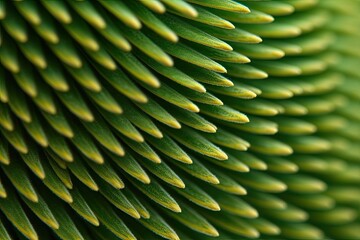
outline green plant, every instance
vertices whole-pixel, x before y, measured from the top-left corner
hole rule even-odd
[[[1,46],[0,55],[0,239],[24,238],[41,239],[141,239],[234,239],[260,238],[265,239],[360,239],[360,234],[360,147],[360,98],[359,39],[359,1],[313,0],[236,1],[232,0],[155,0],[79,1],[67,0],[13,1],[7,0],[0,3]]]

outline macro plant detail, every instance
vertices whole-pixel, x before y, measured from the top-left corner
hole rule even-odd
[[[0,239],[62,239],[66,240],[155,239],[220,239],[360,239],[360,71],[359,67],[360,47],[360,1],[352,0],[119,0],[114,1],[98,0],[26,0],[20,1],[2,0],[0,7]]]

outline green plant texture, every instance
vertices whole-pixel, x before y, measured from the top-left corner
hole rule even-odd
[[[173,240],[316,239],[360,240],[360,0],[199,0],[0,0],[0,240],[49,240],[53,239],[72,240]]]

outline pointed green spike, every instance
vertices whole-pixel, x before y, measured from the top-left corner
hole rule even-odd
[[[9,131],[0,127],[0,131],[2,134],[13,147],[18,151],[25,154],[28,152],[28,147],[25,141],[25,138],[24,138],[22,129],[20,128],[19,127],[12,131]]]
[[[183,182],[184,181],[186,188],[182,189],[172,187],[176,192],[186,198],[190,201],[200,206],[201,207],[208,209],[212,211],[220,211],[220,208],[218,203],[208,194],[201,188],[194,183],[184,177],[182,177]]]
[[[149,99],[147,103],[135,103],[138,107],[140,109],[147,114],[160,122],[169,126],[169,127],[176,128],[176,129],[181,128],[181,126],[179,122],[166,110],[158,103],[155,101],[151,99]]]
[[[91,69],[89,64],[85,62],[83,62],[83,64],[81,68],[77,68],[67,67],[66,68],[68,71],[79,84],[83,87],[91,91],[97,92],[101,91],[101,85],[99,81],[92,70]]]
[[[6,165],[1,165],[2,168],[5,174],[11,182],[16,189],[23,195],[31,201],[34,202],[38,202],[38,197],[24,166],[18,161],[11,161],[10,165],[4,166]]]
[[[211,94],[207,92],[199,92],[193,91],[186,89],[181,89],[182,95],[183,95],[187,98],[195,102],[203,103],[205,104],[219,106],[219,105],[223,105],[223,102],[218,98]]]
[[[58,20],[63,23],[68,24],[72,22],[72,18],[65,2],[55,2],[51,1],[41,0],[41,4]]]
[[[0,67],[0,102],[4,103],[8,102],[9,99],[8,92],[6,85],[5,73],[5,69],[2,67]],[[1,55],[1,50],[0,52],[0,57]]]
[[[70,164],[68,164],[68,168],[71,172],[77,178],[85,185],[89,188],[94,191],[98,191],[98,186],[94,180],[90,173],[86,167],[83,161],[80,157],[76,157],[74,162],[73,162]]]
[[[131,154],[128,150],[125,156],[121,157],[120,157],[109,152],[105,152],[109,155],[110,159],[114,161],[116,165],[117,165],[123,170],[131,176],[145,184],[149,184],[150,182],[150,178],[140,165]]]
[[[248,166],[251,169],[265,171],[263,170],[267,170],[267,166],[265,162],[252,154],[245,152],[235,151],[231,149],[229,149],[229,154],[233,155],[236,159],[242,162]]]
[[[220,120],[225,121],[236,123],[245,123],[249,122],[249,121],[248,117],[244,114],[227,105],[217,106],[212,105],[198,104],[200,108],[200,111],[204,114]]]
[[[205,24],[212,26],[213,26],[226,29],[233,29],[236,27],[229,21],[228,21],[224,18],[222,18],[218,13],[214,14],[214,9],[211,9],[211,11],[207,10],[206,9],[199,6],[194,5],[195,8],[198,13],[198,16],[194,17],[185,15],[175,11],[170,10],[172,9],[167,10],[167,11],[185,18]]]
[[[262,192],[254,192],[250,191],[247,196],[244,196],[244,199],[248,202],[256,207],[260,208],[269,209],[285,209],[287,206],[287,202],[279,198],[275,195]]]
[[[166,10],[164,5],[158,0],[150,1],[151,2],[144,0],[140,0],[141,3],[148,8],[153,11],[157,13],[164,13],[165,11]]]
[[[144,34],[141,32],[129,28],[123,27],[121,30],[130,42],[134,45],[142,52],[152,59],[165,66],[169,66],[169,67],[173,66],[173,61],[171,57],[160,48],[157,44]]]
[[[57,33],[57,28],[56,30],[54,20],[52,17],[47,11],[39,11],[36,13],[40,16],[39,17],[41,20],[40,24],[36,25],[32,25],[32,26],[35,30],[39,36],[47,42],[53,44],[55,44],[59,42],[59,37]]]
[[[147,184],[140,183],[131,179],[129,179],[132,184],[136,187],[144,194],[152,200],[164,207],[174,212],[181,212],[181,208],[171,195],[155,180],[153,179],[152,178],[151,183]],[[173,188],[177,189],[176,187]]]
[[[109,112],[99,109],[99,111],[106,121],[115,129],[120,133],[133,140],[137,142],[143,142],[144,140],[143,136],[141,134],[132,124],[127,118],[121,115],[113,114]],[[95,119],[99,118],[97,115]]]
[[[128,8],[126,4],[121,1],[117,1],[116,3],[112,3],[105,1],[99,1],[99,3],[111,13],[119,20],[129,27],[135,29],[140,29],[142,25],[141,24],[141,23],[135,14]]]
[[[275,118],[275,122],[279,125],[279,132],[282,133],[294,135],[307,135],[315,132],[317,127],[310,122],[294,118],[282,117],[277,117],[279,118]]]
[[[249,63],[250,59],[246,56],[236,51],[227,51],[211,48],[204,45],[196,45],[196,49],[201,53],[205,55],[214,60],[226,62],[235,63]],[[189,44],[195,46],[195,44]]]
[[[166,22],[169,27],[174,30],[175,33],[182,38],[186,39],[192,42],[193,42],[213,48],[225,51],[230,51],[233,49],[230,45],[223,41],[209,34],[208,34],[200,29],[191,25],[177,17],[169,15],[165,15],[160,18],[165,22]]]
[[[47,128],[46,130],[48,138],[49,146],[50,149],[55,153],[62,159],[68,162],[72,162],[73,160],[73,155],[70,149],[68,144],[65,140],[65,138],[61,136],[53,130],[51,128]]]
[[[21,205],[14,192],[12,191],[8,191],[7,194],[8,195],[6,199],[0,198],[0,208],[1,210],[5,215],[8,220],[25,236],[31,240],[37,240],[38,236],[33,227],[31,223],[25,213]]]
[[[102,179],[113,187],[117,189],[121,189],[125,186],[123,182],[109,162],[110,161],[106,161],[102,164],[101,165],[97,164],[92,161],[86,161],[86,162],[95,173]]]
[[[245,31],[244,27],[232,29],[231,30],[227,29],[216,28],[214,27],[204,25],[203,24],[202,29],[212,35],[222,40],[239,43],[248,43],[253,44],[262,42],[262,39],[258,36],[252,33],[252,29],[249,29],[249,31]]]
[[[174,213],[170,211],[166,210],[164,212],[171,217],[183,224],[187,227],[198,232],[202,233],[206,235],[213,236],[215,237],[219,235],[218,231],[201,215],[194,209],[192,208],[184,202],[180,202],[182,206],[182,212],[180,213]]]
[[[124,194],[131,204],[135,207],[136,211],[140,214],[141,218],[145,218],[146,219],[150,218],[150,214],[149,212],[143,204],[139,199],[129,188],[126,188],[122,190]]]
[[[94,63],[93,64],[93,65],[97,71],[105,80],[109,82],[111,86],[115,88],[116,90],[132,100],[139,102],[144,103],[148,100],[146,96],[129,78],[119,67],[115,71],[111,71],[98,64]]]
[[[209,133],[214,133],[217,131],[217,127],[212,123],[207,120],[198,114],[181,109],[173,109],[169,108],[168,111],[180,122],[194,129]]]
[[[234,99],[230,102],[229,100],[229,105],[241,111],[251,114],[263,116],[274,116],[280,114],[283,110],[281,106],[274,103],[273,102],[261,99],[255,99],[251,101],[240,99]]]
[[[183,145],[195,151],[207,156],[220,160],[225,160],[228,158],[225,152],[222,151],[222,150],[195,131],[187,127],[183,127],[182,129],[178,130],[168,128],[167,127],[165,131],[174,139],[179,142]]]
[[[220,170],[218,170],[212,167],[211,170],[219,180],[220,183],[212,186],[225,192],[227,192],[236,195],[246,195],[247,193],[246,189],[241,185],[237,182],[231,177],[225,174],[224,171]]]
[[[295,138],[297,139],[292,139],[288,141],[288,138],[284,139],[294,150],[295,151],[299,153],[318,153],[327,151],[331,149],[331,142],[330,142],[326,139],[315,136],[302,136],[300,137]]]
[[[106,23],[106,28],[101,28],[96,29],[102,36],[112,44],[118,48],[124,51],[130,51],[132,48],[130,44],[123,35],[120,31],[115,24],[113,20],[110,16],[108,16],[106,11],[100,11],[103,9],[97,9],[101,14]]]
[[[231,63],[224,63],[223,65],[225,66],[228,71],[228,75],[233,77],[249,79],[264,79],[268,77],[268,73],[264,71],[261,69],[248,65],[250,64],[244,65],[237,64]]]
[[[1,21],[2,25],[9,35],[17,41],[23,43],[27,41],[28,39],[28,31],[26,23],[24,20],[15,9],[9,7],[13,4],[9,4],[6,6],[10,8],[11,9],[7,10],[12,12],[12,14],[7,14],[7,16]]]
[[[147,136],[146,139],[149,143],[157,149],[171,158],[186,164],[191,164],[192,162],[191,158],[188,155],[177,143],[168,136],[164,134],[164,137],[160,139],[151,136]]]
[[[259,10],[271,15],[278,16],[288,15],[294,12],[295,8],[290,4],[285,2],[265,2],[264,4],[260,4],[255,2],[248,2],[249,7]]]
[[[42,163],[46,177],[42,180],[45,185],[57,196],[64,201],[68,203],[74,202],[73,201],[73,199],[69,191],[57,176],[47,161],[43,161]]]
[[[136,1],[134,1],[129,4],[129,7],[135,11],[137,16],[147,27],[166,39],[173,42],[177,42],[178,38],[174,31],[155,16],[157,15],[154,14],[145,7],[142,5],[146,4],[150,4],[152,6],[151,4],[155,4],[156,5],[161,3],[154,1],[150,3],[147,1],[142,1],[141,4]],[[162,13],[166,10],[163,8]],[[158,8],[156,7],[156,9],[160,9]]]
[[[20,70],[20,68],[17,49],[15,44],[9,39],[4,36],[3,35],[1,45],[2,43],[2,48],[0,48],[0,61],[3,67],[13,73],[18,73]],[[2,81],[6,80],[4,78]]]
[[[124,239],[134,240],[136,239],[132,233],[121,219],[115,212],[111,206],[104,198],[100,198],[97,195],[90,191],[89,190],[87,195],[92,196],[93,200],[88,202],[89,205],[92,209],[97,217],[100,221],[100,223],[104,225],[113,233],[118,237]]]
[[[211,86],[207,86],[207,89],[215,93],[216,93],[227,96],[243,99],[251,99],[256,97],[257,95],[254,91],[245,85],[237,83],[235,83],[233,87],[225,88],[226,87]]]
[[[14,122],[12,119],[10,110],[7,104],[1,103],[0,101],[0,125],[8,131],[10,131],[14,130]]]
[[[205,92],[206,90],[203,85],[202,85],[192,78],[183,72],[178,69],[174,67],[170,67],[164,66],[160,64],[155,61],[150,61],[152,60],[144,55],[144,56],[141,55],[142,59],[147,65],[160,74],[175,82],[179,84],[195,91],[201,92]]]
[[[98,63],[99,64],[108,69],[113,71],[117,69],[117,66],[115,62],[108,52],[103,48],[102,47],[97,50],[98,51],[93,51],[86,49],[85,50],[88,56]]]
[[[34,214],[40,218],[41,220],[42,221],[51,228],[53,229],[57,229],[60,227],[59,224],[53,214],[51,210],[44,199],[39,195],[38,198],[38,202],[35,203],[22,196],[21,197],[22,201],[24,201],[27,206],[32,210]]]
[[[6,240],[11,240],[10,236],[5,227],[1,221],[0,219],[0,238]],[[0,15],[1,13],[1,8],[0,10]],[[1,16],[0,18],[1,20]]]
[[[73,14],[72,16],[73,20],[71,23],[63,25],[68,34],[80,45],[84,48],[93,51],[97,51],[100,47],[100,45],[92,31],[90,27],[86,23],[85,21],[80,18],[77,14]]]
[[[59,224],[60,228],[53,231],[61,238],[64,239],[68,239],[75,238],[80,240],[84,240],[83,236],[81,234],[77,228],[73,220],[65,210],[64,207],[61,202],[56,199],[52,197],[51,197],[47,203],[48,203],[50,209],[51,209],[54,216],[57,220]]]
[[[39,153],[35,145],[34,144],[30,144],[28,153],[24,154],[20,154],[21,158],[34,174],[43,180],[45,177],[45,172],[42,165],[40,158]]]
[[[324,210],[331,209],[333,208],[335,204],[335,200],[327,196],[322,194],[319,194],[301,195],[302,196],[290,194],[286,194],[283,198],[290,202],[303,209],[310,210]]]
[[[248,142],[237,136],[229,132],[222,129],[218,129],[215,133],[211,133],[203,134],[207,139],[216,144],[222,146],[237,150],[244,151],[246,151],[250,145]]]
[[[0,4],[0,20],[3,20],[6,16],[6,7],[4,3],[2,4]],[[3,228],[3,226],[1,222],[0,221],[0,226],[1,224],[0,228]],[[3,231],[2,232],[5,236],[6,231],[1,230]]]
[[[89,134],[84,128],[80,128],[80,126],[78,126],[77,133],[70,140],[84,156],[85,156],[96,163],[101,164],[105,161],[104,160],[103,157],[95,143],[92,139]]]
[[[91,122],[81,121],[81,122],[88,132],[103,146],[114,153],[122,157],[125,153],[122,146],[116,138],[112,133],[110,129],[104,120],[99,116],[96,120],[97,121]],[[76,135],[75,138],[77,137]]]
[[[230,127],[234,129],[238,129],[242,131],[251,133],[255,134],[268,135],[272,135],[277,133],[278,131],[278,126],[275,122],[267,120],[267,119],[253,116],[249,116],[250,120],[250,122],[246,124],[239,124],[235,123],[225,122],[224,125]]]
[[[316,193],[325,191],[327,187],[327,184],[321,180],[317,179],[317,178],[301,174],[295,174],[297,175],[281,176],[280,175],[279,179],[285,182],[288,187],[289,191],[303,193]]]
[[[269,216],[270,218],[282,221],[291,222],[304,222],[309,218],[308,213],[296,207],[289,205],[288,205],[286,209],[277,210],[269,209],[263,210],[263,214],[266,216]]]
[[[72,1],[68,1],[69,5],[86,21],[91,25],[97,28],[101,29],[106,28],[106,23],[99,12],[98,12],[96,8],[93,4],[89,2],[84,2],[86,1],[76,3]]]
[[[49,46],[52,51],[60,61],[74,68],[79,68],[81,67],[83,63],[83,59],[80,57],[79,53],[71,39],[64,31],[63,31],[58,34],[60,35],[61,33],[61,38],[59,42],[55,44],[49,44]]]
[[[279,235],[281,231],[281,230],[278,226],[271,222],[263,218],[257,218],[255,219],[250,219],[246,221],[248,223],[257,229],[261,234],[272,235]]]
[[[4,200],[7,196],[7,194],[6,190],[1,182],[1,178],[0,181],[0,198],[4,198]]]
[[[283,182],[267,174],[259,172],[250,172],[252,173],[243,174],[241,177],[239,176],[236,177],[236,180],[241,183],[245,185],[260,191],[267,192],[282,192],[286,190],[288,185],[286,181]]]
[[[184,71],[184,72],[197,81],[200,82],[212,85],[218,86],[229,87],[235,85],[233,84],[234,83],[224,76],[216,72],[203,68],[200,66],[196,66],[193,64],[181,63],[179,62],[178,66],[180,70]]]
[[[271,84],[265,80],[265,81],[260,82],[256,83],[251,83],[252,86],[257,87],[260,89],[261,89],[261,96],[265,98],[272,99],[286,99],[290,98],[294,96],[294,92],[290,90],[292,89],[286,88],[285,84],[281,85],[282,84],[277,84],[277,82],[271,82]],[[297,87],[296,90],[298,91]]]
[[[220,64],[212,60],[206,56],[191,48],[184,44],[180,43],[173,43],[161,41],[157,36],[152,36],[153,40],[158,42],[159,46],[165,50],[163,51],[165,51],[171,55],[184,61],[206,69],[221,73],[226,73],[226,69]]]
[[[70,173],[66,165],[66,168],[61,167],[58,163],[57,161],[58,159],[56,160],[51,158],[48,158],[51,168],[52,168],[56,175],[66,187],[66,188],[71,189],[73,189],[73,184],[72,182]]]
[[[32,69],[30,64],[24,60],[20,60],[20,62],[21,68],[19,72],[13,75],[19,87],[27,94],[31,97],[36,97],[38,93],[38,91],[35,78],[33,69]]]
[[[185,185],[180,177],[164,162],[160,163],[162,164],[157,164],[145,161],[140,161],[140,162],[146,169],[165,182],[176,187],[181,188],[185,188]]]
[[[176,162],[171,162],[174,164],[179,168],[180,168],[186,172],[194,177],[209,183],[214,184],[219,184],[219,181],[217,177],[204,165],[198,160],[192,156],[191,155],[192,163],[190,164],[184,164]]]
[[[223,168],[234,171],[239,172],[249,172],[250,170],[248,166],[246,165],[244,160],[242,159],[244,158],[233,157],[237,155],[232,155],[232,152],[228,151],[230,152],[226,151],[228,152],[228,159],[225,161],[218,161],[213,159],[207,158],[205,159]],[[238,152],[238,150],[235,151]]]
[[[299,169],[299,167],[294,163],[284,158],[278,157],[267,157],[263,158],[266,163],[267,167],[268,165],[268,170],[273,172],[280,173],[296,173]]]
[[[72,129],[68,121],[68,120],[63,113],[63,110],[59,107],[57,107],[57,111],[56,114],[52,114],[45,112],[41,111],[41,112],[45,119],[55,131],[65,137],[70,138],[74,136],[73,130]]]
[[[272,155],[284,156],[289,155],[293,153],[293,149],[288,145],[284,143],[274,139],[267,137],[262,136],[258,136],[252,135],[254,136],[244,136],[245,140],[249,141],[250,145],[250,149],[251,149],[257,152],[265,154]]]
[[[154,151],[149,144],[145,142],[139,143],[129,139],[122,138],[126,145],[128,145],[133,151],[149,160],[155,163],[161,163],[161,159],[156,152],[157,151]]]
[[[314,226],[306,223],[283,223],[281,227],[281,236],[282,236],[286,238],[293,236],[295,236],[300,239],[321,239],[325,236],[321,230]]]
[[[30,62],[37,67],[41,69],[45,69],[47,66],[47,60],[46,58],[40,41],[36,35],[34,37],[33,34],[27,42],[18,44],[19,47],[21,51]],[[21,68],[20,72],[23,69]]]
[[[57,109],[56,109],[54,96],[51,88],[46,84],[40,81],[39,81],[36,83],[37,87],[37,92],[38,92],[37,96],[33,97],[32,99],[37,107],[43,111],[52,114],[56,114]]]
[[[56,154],[55,152],[49,149],[45,151],[46,157],[47,155],[48,160],[51,165],[54,164],[59,165],[57,166],[64,170],[67,170],[68,168],[67,162],[57,155]],[[55,172],[58,175],[56,172],[57,171],[53,168]],[[66,185],[68,184],[63,183]],[[70,187],[69,189],[71,189]]]
[[[195,8],[190,4],[182,0],[161,0],[163,3],[176,11],[181,13],[187,16],[192,17],[197,17],[198,15],[198,14]]]
[[[25,129],[30,136],[39,144],[43,147],[47,147],[49,143],[48,144],[48,139],[44,129],[41,124],[42,124],[39,120],[37,115],[35,113],[32,118],[32,121],[29,123],[22,122]]]
[[[105,44],[106,50],[114,57],[116,61],[136,78],[148,85],[152,87],[156,88],[160,86],[160,82],[159,81],[155,76],[155,75],[150,72],[148,68],[147,68],[131,53],[127,53],[120,50],[109,44]]]
[[[274,21],[274,17],[270,15],[260,11],[258,11],[251,9],[251,12],[250,12],[246,14],[239,14],[235,12],[225,11],[221,11],[214,9],[210,10],[218,16],[235,23],[252,24],[260,24],[269,23]]]
[[[39,72],[43,79],[48,84],[53,88],[56,90],[61,91],[67,91],[69,90],[69,86],[62,70],[56,59],[50,58],[48,60],[48,66],[44,69],[38,69]]]
[[[239,217],[231,215],[226,213],[222,213],[221,215],[211,212],[207,212],[203,214],[205,215],[210,222],[217,226],[235,234],[238,235],[249,238],[258,238],[260,234],[258,231]]]
[[[9,165],[10,163],[9,147],[7,141],[1,141],[0,144],[0,163],[1,163],[5,165]]]
[[[75,188],[71,190],[71,193],[73,197],[73,202],[69,204],[72,209],[74,210],[87,221],[93,225],[94,226],[99,226],[100,224],[98,219],[95,215],[95,214],[88,204],[87,202],[79,190],[80,189]]]
[[[142,216],[138,213],[136,209],[122,192],[123,191],[118,191],[111,187],[110,185],[103,181],[99,179],[98,181],[100,189],[100,193],[113,205],[117,208],[134,218],[138,219]]]
[[[213,193],[214,198],[219,204],[222,210],[227,212],[233,215],[235,215],[246,218],[253,219],[257,218],[258,216],[258,212],[255,208],[250,205],[245,201],[239,197],[229,194],[227,194],[217,191],[214,190],[214,195]]]
[[[228,11],[242,13],[249,13],[250,11],[250,9],[244,5],[235,1],[231,0],[222,0],[221,3],[222,4],[218,4],[217,0],[188,0],[189,2],[204,6],[206,7]]]
[[[72,85],[70,90],[67,92],[56,92],[57,96],[59,97],[61,101],[69,111],[79,118],[84,120],[87,121],[93,121],[94,119],[93,115],[91,111],[78,90],[76,89],[75,85]]]
[[[176,232],[168,225],[167,221],[164,220],[160,214],[159,214],[152,208],[147,204],[145,206],[149,211],[151,217],[147,219],[142,218],[138,221],[147,228],[157,234],[167,239],[172,240],[180,240],[180,239]]]

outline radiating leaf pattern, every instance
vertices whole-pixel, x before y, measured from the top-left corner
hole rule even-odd
[[[16,1],[4,0],[0,5],[0,239],[149,239],[245,239],[250,238],[275,239],[360,239],[360,126],[359,16],[360,4],[355,0],[274,0],[268,1],[242,0],[119,0],[115,1],[95,0],[82,1],[64,0]]]

